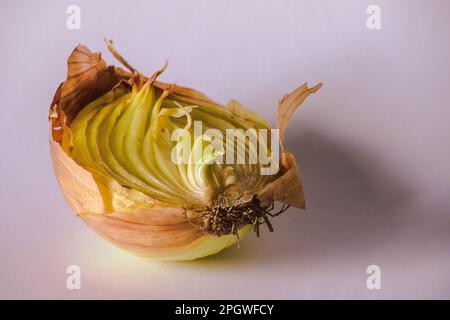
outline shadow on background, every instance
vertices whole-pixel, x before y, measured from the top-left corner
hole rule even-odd
[[[341,256],[349,255],[362,250],[369,252],[395,235],[396,230],[405,219],[409,211],[403,209],[413,203],[408,188],[399,181],[369,154],[359,146],[354,146],[317,132],[303,128],[299,129],[291,126],[286,145],[295,156],[300,166],[307,200],[307,211],[291,208],[283,215],[273,219],[275,232],[270,235],[268,230],[263,230],[260,240],[253,236],[243,241],[240,248],[231,248],[217,255],[189,263],[193,267],[205,267],[228,264],[235,265],[259,263],[263,260],[272,260],[285,261],[289,259],[302,260],[302,256],[314,257],[324,259],[337,254]]]

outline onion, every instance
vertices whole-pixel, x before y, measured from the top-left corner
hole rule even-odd
[[[214,254],[237,242],[253,229],[259,235],[260,225],[265,224],[273,231],[268,217],[276,216],[291,206],[303,209],[305,204],[301,179],[294,157],[283,146],[285,129],[295,109],[311,94],[319,90],[321,83],[309,89],[306,83],[287,95],[279,102],[277,119],[278,137],[273,134],[266,139],[251,132],[271,132],[267,122],[235,101],[223,106],[211,100],[203,94],[192,89],[159,82],[157,78],[165,68],[148,77],[142,75],[120,56],[109,41],[107,46],[113,54],[129,71],[107,65],[99,53],[93,53],[85,46],[77,46],[69,57],[67,78],[58,88],[50,108],[50,150],[56,175],[64,195],[74,212],[102,237],[121,248],[143,256],[164,260],[191,260]],[[241,156],[245,160],[260,155],[262,143],[269,158],[274,159],[279,150],[270,144],[278,139],[281,146],[281,157],[276,163],[277,170],[269,175],[262,173],[263,163],[238,162]],[[225,144],[217,148],[211,148],[214,138],[207,129],[213,129],[224,136],[230,129],[251,134],[240,149],[229,143],[228,136]],[[173,135],[178,129],[195,137],[190,141],[184,136],[173,139]],[[275,200],[284,205],[278,212],[273,212]],[[217,161],[231,156],[232,163]],[[201,157],[196,159],[196,150],[200,152]],[[187,152],[182,146],[190,147]]]

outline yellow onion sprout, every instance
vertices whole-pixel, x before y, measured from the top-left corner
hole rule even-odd
[[[112,47],[112,42],[108,41],[107,46],[113,54],[129,71],[106,64],[99,53],[93,53],[85,46],[77,46],[68,59],[68,77],[58,88],[50,108],[50,148],[57,178],[64,194],[72,209],[97,233],[112,243],[136,254],[162,260],[191,260],[214,254],[235,243],[253,229],[259,235],[261,224],[273,230],[269,217],[278,215],[290,206],[304,208],[304,198],[300,175],[293,156],[283,147],[284,131],[295,109],[312,93],[316,92],[322,84],[310,88],[305,84],[283,97],[278,106],[277,129],[272,129],[265,120],[234,101],[225,106],[216,103],[198,91],[158,81],[157,77],[163,72],[167,65],[148,78],[138,72]],[[276,200],[284,205],[278,211],[274,210]]]

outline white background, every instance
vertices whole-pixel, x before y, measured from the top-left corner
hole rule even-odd
[[[195,1],[13,1],[2,3],[0,13],[0,89],[1,95],[0,138],[1,142],[0,173],[0,298],[287,298],[450,298],[450,198],[449,126],[450,114],[449,50],[450,2],[446,1]],[[115,63],[102,41],[106,37],[113,39],[118,50],[140,71],[150,75],[168,59],[170,64],[162,80],[193,87],[224,103],[234,98],[274,123],[277,100],[305,81],[312,85],[323,80],[324,86],[297,111],[287,132],[287,147],[294,152],[301,168],[307,197],[307,210],[291,209],[274,221],[275,233],[265,231],[259,239],[252,235],[242,242],[240,249],[232,248],[214,257],[186,263],[160,263],[129,255],[104,242],[71,213],[57,185],[49,159],[47,111],[58,84],[65,79],[67,56],[79,42],[96,51],[101,50],[108,62]],[[80,265],[82,273],[82,289],[70,291],[66,287],[66,267],[72,264]],[[372,3],[381,7],[382,29],[371,31],[366,28],[366,9]],[[382,290],[367,290],[366,285],[366,267],[372,264],[380,265]],[[66,8],[71,3],[81,7],[81,30],[68,30]]]

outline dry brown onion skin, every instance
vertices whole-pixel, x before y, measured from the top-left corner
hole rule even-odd
[[[202,253],[197,256],[190,256],[187,252],[205,244],[212,236],[204,231],[197,225],[189,221],[192,213],[185,207],[171,205],[151,198],[137,191],[122,186],[112,181],[112,185],[102,186],[93,178],[93,174],[76,163],[61,147],[63,132],[83,107],[114,88],[129,90],[131,81],[143,81],[142,76],[113,66],[107,66],[99,53],[92,53],[87,47],[79,45],[75,48],[68,60],[68,78],[58,88],[50,108],[49,116],[50,126],[50,148],[54,169],[61,188],[72,210],[103,238],[120,247],[136,254],[159,259],[188,260],[207,255]],[[283,146],[285,129],[295,109],[310,95],[320,89],[321,83],[310,89],[304,84],[289,94],[284,96],[278,106],[277,126],[280,132],[281,155],[280,170],[276,179],[266,185],[257,194],[258,199],[265,204],[277,201],[299,208],[305,208],[304,194],[299,171],[294,158]],[[204,102],[216,104],[205,95],[195,90],[171,84],[154,81],[154,87],[162,90],[170,88],[173,93],[195,103]],[[102,187],[111,188],[116,200],[113,211],[107,210],[101,191]],[[231,241],[207,254],[213,254],[236,241]]]

